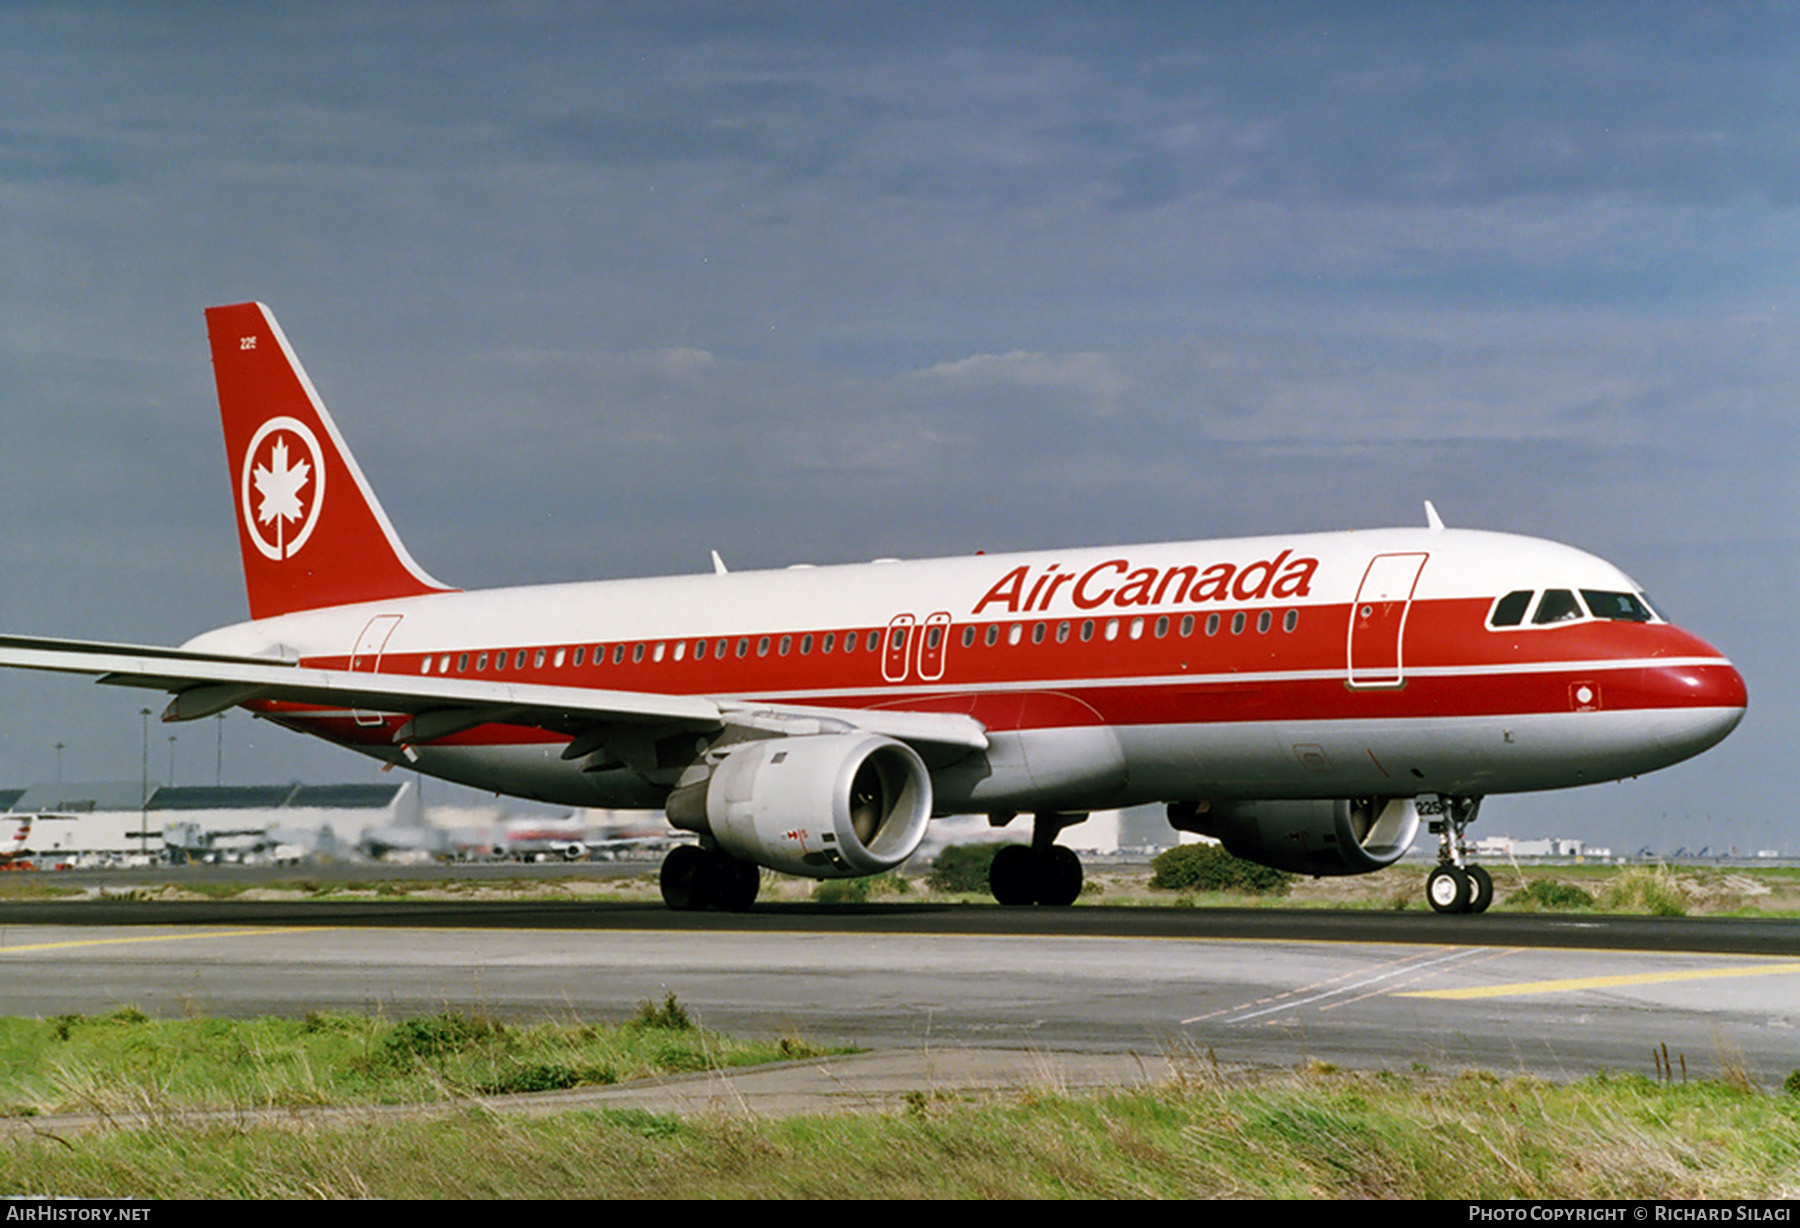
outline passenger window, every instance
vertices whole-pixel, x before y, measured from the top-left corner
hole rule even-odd
[[[1533,595],[1531,590],[1519,590],[1507,594],[1497,600],[1490,615],[1489,625],[1493,627],[1507,627],[1520,625]]]
[[[578,646],[574,651],[572,664],[576,667],[580,667],[584,664],[585,656],[585,646]]]
[[[1582,611],[1573,593],[1568,590],[1553,589],[1545,591],[1533,619],[1534,624],[1541,625],[1577,620],[1582,617]]]
[[[1298,621],[1298,613],[1297,609],[1289,609],[1284,616],[1284,631],[1290,633],[1296,630]]]
[[[1195,621],[1194,616],[1190,614],[1183,616],[1179,629],[1179,634],[1185,638],[1191,636],[1194,629]]]

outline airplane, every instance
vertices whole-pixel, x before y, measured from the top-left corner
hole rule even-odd
[[[461,592],[426,573],[407,552],[270,310],[255,302],[206,310],[250,617],[173,647],[0,636],[0,665],[94,675],[99,682],[171,692],[164,720],[194,721],[235,707],[383,761],[502,794],[573,806],[658,808],[700,842],[673,847],[661,867],[662,896],[672,909],[750,909],[764,869],[821,879],[881,874],[913,854],[934,815],[982,813],[997,827],[1029,814],[1032,840],[996,854],[989,885],[1001,904],[1067,906],[1082,890],[1082,864],[1056,837],[1093,810],[1159,802],[1174,828],[1219,839],[1235,855],[1305,875],[1359,875],[1395,864],[1425,824],[1439,842],[1425,894],[1437,912],[1481,913],[1492,900],[1492,878],[1470,858],[1465,832],[1486,796],[1619,780],[1680,762],[1720,742],[1745,713],[1746,685],[1728,658],[1663,617],[1625,573],[1592,554],[1540,539],[1447,527],[1428,502],[1425,526],[732,572],[714,555],[710,573]]]

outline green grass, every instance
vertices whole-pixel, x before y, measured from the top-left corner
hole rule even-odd
[[[753,1043],[734,1041],[693,1025],[672,995],[661,1004],[645,1003],[637,1018],[620,1025],[553,1024],[511,1025],[484,1017],[447,1013],[395,1021],[359,1015],[315,1013],[303,1018],[153,1020],[130,1006],[103,1016],[64,1015],[48,1019],[0,1018],[0,1115],[105,1114],[167,1108],[391,1104],[614,1083],[634,1079],[807,1056],[820,1051],[795,1038]]]
[[[436,1118],[109,1131],[55,1140],[16,1140],[0,1176],[0,1195],[80,1194],[172,1198],[965,1198],[1367,1198],[1452,1199],[1793,1198],[1800,1189],[1800,1097],[1762,1094],[1720,1082],[1664,1086],[1639,1077],[1593,1079],[1565,1086],[1488,1076],[1435,1079],[1319,1071],[1267,1076],[1246,1084],[1200,1078],[1150,1091],[1083,1097],[1044,1093],[981,1103],[923,1090],[890,1114],[757,1120],[739,1115],[678,1118],[637,1110],[587,1110],[531,1117],[456,1106]]]

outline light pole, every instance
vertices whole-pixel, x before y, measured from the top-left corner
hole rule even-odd
[[[140,841],[140,853],[147,857],[147,814],[148,792],[148,722],[151,712],[147,707],[140,710],[142,738],[141,772]]]

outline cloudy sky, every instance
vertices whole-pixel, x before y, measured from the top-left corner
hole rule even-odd
[[[1644,781],[1489,804],[1483,828],[1637,844],[1799,848],[1796,666],[1800,195],[1800,16],[1792,5],[1500,5],[86,4],[0,6],[0,630],[172,644],[244,613],[202,314],[204,306],[258,297],[273,307],[415,556],[440,579],[466,586],[705,569],[711,547],[736,567],[1421,522],[1428,497],[1451,523],[1553,537],[1610,557],[1745,670],[1751,715],[1719,750]],[[59,740],[66,779],[136,777],[143,697],[66,678],[0,676],[0,784],[54,779]],[[234,717],[223,726],[225,780],[367,779],[365,761]],[[151,776],[211,783],[215,728],[151,728]]]

